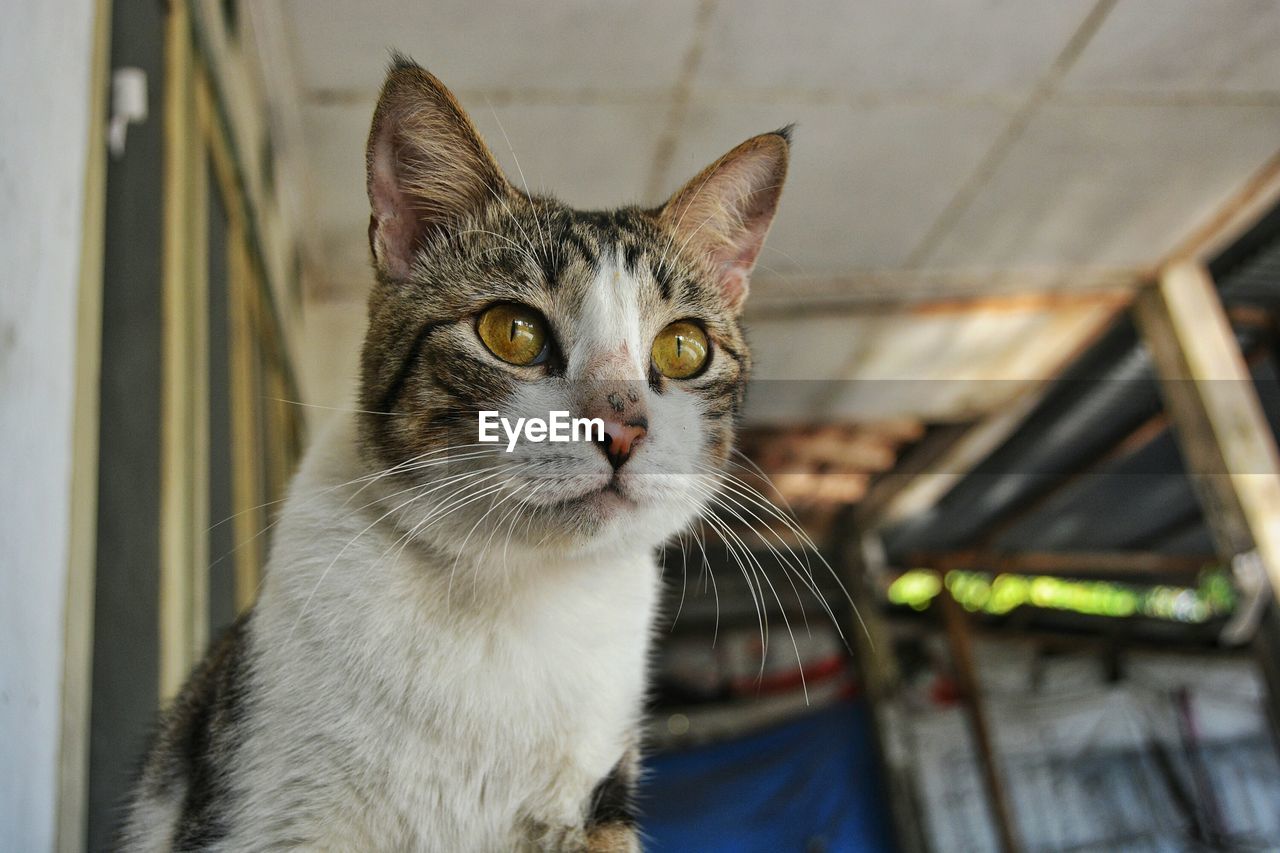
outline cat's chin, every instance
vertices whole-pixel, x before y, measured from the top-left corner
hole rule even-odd
[[[625,491],[616,478],[600,487],[594,488],[575,496],[564,498],[546,508],[550,511],[580,521],[586,520],[602,524],[639,509],[639,503]]]
[[[683,527],[687,519],[674,517],[670,506],[646,500],[642,490],[628,489],[626,483],[615,478],[605,484],[542,506],[539,514],[542,527],[551,534],[539,540],[545,547],[589,550],[598,546],[613,548],[621,541],[637,547],[651,547],[660,543]]]

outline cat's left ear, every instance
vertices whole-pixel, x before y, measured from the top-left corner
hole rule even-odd
[[[753,137],[724,155],[686,184],[660,210],[660,221],[673,232],[677,245],[688,247],[708,261],[727,300],[735,312],[741,311],[748,289],[749,279],[775,214],[788,166],[791,127]]]

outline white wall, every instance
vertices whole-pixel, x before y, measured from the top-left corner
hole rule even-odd
[[[51,850],[54,840],[71,491],[77,313],[89,130],[90,84],[93,59],[94,0],[58,0],[54,2],[5,3],[0,35],[0,850]]]
[[[300,332],[298,369],[303,401],[311,407],[303,412],[314,436],[319,427],[338,410],[349,410],[358,407],[359,356],[366,325],[367,309],[364,294],[360,293],[347,298],[311,299],[304,302]]]

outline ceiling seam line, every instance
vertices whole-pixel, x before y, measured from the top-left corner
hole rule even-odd
[[[935,220],[917,246],[908,256],[903,264],[905,269],[919,269],[969,208],[987,183],[994,175],[1015,143],[1019,140],[1036,112],[1053,94],[1057,86],[1103,23],[1118,0],[1098,0],[1021,107],[1013,116],[976,167]]]
[[[658,139],[645,191],[645,203],[659,201],[675,154],[679,134],[691,97],[693,82],[704,52],[709,25],[716,8],[717,0],[700,0],[695,19],[693,37],[670,95],[671,99],[663,127]]]

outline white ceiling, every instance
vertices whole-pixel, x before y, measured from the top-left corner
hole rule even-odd
[[[354,2],[347,0],[280,0],[298,93],[272,93],[296,108],[313,220],[307,224],[313,296],[358,296],[368,280],[363,143],[390,47],[406,51],[453,87],[510,173],[527,181],[584,208],[658,201],[708,161],[750,135],[797,121],[792,170],[778,220],[754,283],[754,311],[793,310],[806,304],[1075,289],[1132,281],[1218,211],[1280,148],[1280,0],[808,0],[543,0],[497,7],[468,0]],[[859,362],[849,360],[849,325],[773,318],[822,347],[831,342],[841,375],[859,375]],[[1003,334],[1010,364],[1031,363],[1017,353],[1038,345],[1040,325],[993,322],[981,337]],[[1078,338],[1099,322],[1087,305],[1078,310]],[[957,326],[946,333],[958,343],[974,336]],[[779,346],[776,361],[784,370],[788,351]]]

